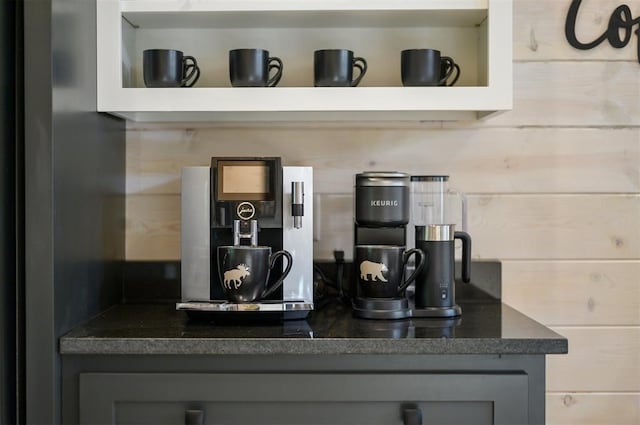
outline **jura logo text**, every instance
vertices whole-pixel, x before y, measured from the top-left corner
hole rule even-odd
[[[370,206],[375,207],[379,207],[398,206],[399,204],[398,200],[374,200],[370,201]]]
[[[249,220],[254,217],[255,213],[255,207],[252,203],[248,202],[241,202],[237,207],[237,208],[236,212],[238,217],[243,220]]]

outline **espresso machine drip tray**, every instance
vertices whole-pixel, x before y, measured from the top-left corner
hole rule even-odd
[[[364,298],[358,297],[353,300],[353,312],[356,317],[371,319],[402,319],[411,317],[411,311],[408,300],[405,298]]]
[[[255,312],[259,311],[268,312],[282,312],[305,311],[309,311],[313,310],[313,304],[301,301],[272,301],[274,302],[265,301],[257,303],[231,303],[224,301],[211,301],[209,302],[180,302],[176,304],[176,310],[193,311],[226,312]]]
[[[200,321],[211,321],[224,323],[264,322],[286,320],[301,320],[306,318],[313,309],[313,304],[302,301],[290,301],[275,300],[271,301],[264,301],[257,303],[232,303],[225,301],[202,301],[182,302],[176,303],[176,310],[185,311],[191,320]]]

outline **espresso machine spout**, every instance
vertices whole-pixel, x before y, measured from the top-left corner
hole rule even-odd
[[[233,245],[236,246],[242,245],[241,244],[242,239],[250,239],[250,246],[254,247],[258,246],[258,224],[257,220],[249,220],[249,227],[248,231],[243,231],[242,227],[247,227],[239,220],[233,220]]]

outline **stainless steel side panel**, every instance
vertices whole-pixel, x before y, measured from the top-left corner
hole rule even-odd
[[[182,301],[209,301],[210,295],[210,167],[183,167],[182,172],[181,203],[181,289]]]
[[[283,248],[291,253],[293,260],[293,266],[283,285],[283,298],[285,302],[289,300],[302,300],[308,303],[313,303],[313,167],[294,167],[284,166],[283,174]],[[292,186],[293,181],[304,181],[304,215],[302,219],[302,227],[297,230],[294,226],[294,220],[291,214]]]

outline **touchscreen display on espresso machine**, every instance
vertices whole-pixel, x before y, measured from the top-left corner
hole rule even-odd
[[[229,165],[222,168],[223,175],[222,176],[223,193],[244,193],[242,194],[252,193],[261,194],[268,193],[268,186],[269,172],[268,167],[261,165],[238,166],[234,165]]]
[[[217,199],[221,201],[254,200],[274,200],[274,185],[272,181],[273,175],[271,168],[274,168],[267,161],[255,160],[250,161],[238,160],[219,160],[217,166]]]

